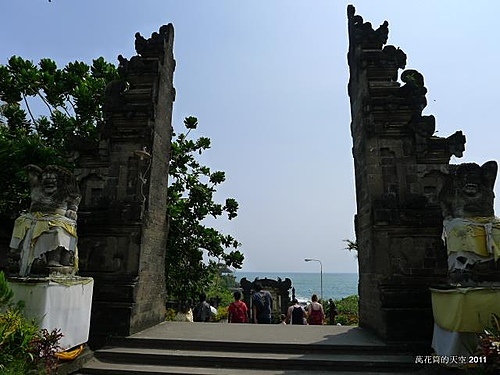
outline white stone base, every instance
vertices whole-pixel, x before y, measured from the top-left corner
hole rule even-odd
[[[437,355],[450,357],[455,356],[465,356],[467,357],[473,354],[477,348],[478,344],[478,338],[476,333],[464,332],[456,332],[445,330],[434,323],[434,327],[432,343],[432,347]]]
[[[63,336],[59,343],[63,351],[87,342],[89,334],[93,286],[93,278],[75,277],[63,278],[9,279],[10,286],[14,293],[14,301],[24,301],[25,305],[24,312],[26,317],[36,319],[40,327],[46,329],[50,332],[56,329],[60,329]]]

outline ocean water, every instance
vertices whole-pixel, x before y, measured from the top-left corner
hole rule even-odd
[[[319,299],[321,296],[321,278],[320,273],[275,272],[249,272],[235,271],[236,282],[238,282],[245,277],[250,281],[254,281],[256,277],[261,279],[265,278],[277,280],[279,276],[283,280],[287,278],[291,279],[292,283],[292,288],[295,288],[295,294],[296,298],[310,300],[312,294],[317,294]],[[323,299],[327,300],[331,298],[335,300],[349,296],[358,294],[358,273],[323,273],[322,277],[323,283]],[[290,290],[290,298],[292,295],[292,290]]]

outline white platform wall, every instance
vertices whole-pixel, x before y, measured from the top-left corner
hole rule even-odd
[[[89,334],[93,286],[93,278],[74,277],[60,280],[46,278],[27,281],[8,280],[14,294],[14,301],[25,301],[25,312],[26,317],[36,319],[40,326],[50,331],[59,328],[64,336],[60,342],[61,349],[66,350],[87,342]]]

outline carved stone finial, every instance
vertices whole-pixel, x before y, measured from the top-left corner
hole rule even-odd
[[[347,13],[348,19],[352,19],[350,18],[354,17],[355,13],[355,7],[351,4],[349,4],[347,8]]]
[[[167,25],[164,25],[159,28],[159,32],[154,32],[149,39],[144,38],[138,31],[135,35],[135,48],[137,53],[143,57],[147,57],[160,56],[163,51],[163,45],[165,42],[173,32],[173,27],[172,23]]]
[[[383,51],[386,55],[390,57],[396,64],[399,69],[404,69],[406,65],[407,57],[405,53],[399,48],[397,48],[391,45],[386,45],[388,46],[384,46]]]
[[[446,142],[448,146],[448,149],[451,155],[453,155],[457,157],[462,157],[465,150],[466,137],[465,136],[462,131],[456,131],[454,134],[446,138]]]
[[[375,31],[370,22],[363,22],[363,18],[359,15],[355,15],[355,9],[353,5],[348,5],[347,14],[353,35],[354,41],[365,49],[380,49],[387,43],[389,30],[388,29],[388,22],[384,21]]]
[[[135,35],[135,49],[138,54],[141,55],[146,51],[147,47],[147,42],[148,42],[138,31]]]
[[[427,90],[424,85],[424,78],[422,74],[416,70],[408,69],[401,74],[401,81],[405,83],[399,90],[398,95],[405,98],[412,111],[411,118],[407,125],[418,134],[427,138],[433,135],[435,130],[435,120],[434,116],[422,116],[422,112],[427,105],[427,101],[426,96]]]

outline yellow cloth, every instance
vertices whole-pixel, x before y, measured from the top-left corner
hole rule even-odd
[[[48,231],[54,227],[60,227],[70,234],[75,237],[77,236],[76,227],[73,221],[63,216],[55,214],[45,214],[38,212],[22,215],[16,219],[13,231],[13,237],[21,239],[24,239],[27,232],[33,223],[35,224],[33,235],[31,239],[32,242],[43,233]]]
[[[486,327],[490,326],[490,318],[493,313],[500,315],[500,287],[496,288],[492,287],[478,287],[474,288],[457,288],[449,290],[442,290],[430,288],[431,292],[433,313],[435,323],[440,327],[446,330],[456,332],[482,332]]]
[[[68,361],[73,360],[79,356],[83,351],[84,349],[84,345],[82,344],[71,350],[60,352],[55,353],[55,356],[61,360],[65,360]]]
[[[60,276],[55,276],[51,275],[47,278],[52,282],[54,282],[63,285],[67,286],[67,287],[80,284],[85,285],[90,283],[93,282],[93,279],[89,277],[71,276],[66,275]]]
[[[30,268],[34,260],[48,251],[53,250],[60,246],[64,247],[70,251],[74,251],[74,265],[75,273],[78,269],[77,240],[76,221],[59,214],[46,214],[38,212],[32,213],[25,213],[16,219],[10,244],[11,248],[19,250],[21,256],[19,276],[23,277],[28,276]]]
[[[495,217],[477,217],[468,219],[458,218],[444,221],[443,237],[445,238],[448,252],[473,252],[484,257],[493,257],[496,261],[500,256],[500,220]]]

